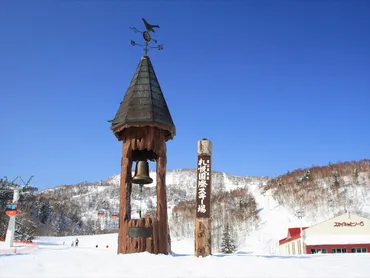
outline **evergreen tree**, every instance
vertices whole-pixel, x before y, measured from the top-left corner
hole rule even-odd
[[[229,225],[227,223],[223,231],[222,237],[221,248],[221,252],[226,254],[230,254],[236,251],[236,248],[232,239],[231,236]]]

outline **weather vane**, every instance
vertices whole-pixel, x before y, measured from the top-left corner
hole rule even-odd
[[[147,31],[141,31],[134,27],[130,27],[130,29],[134,31],[136,33],[142,33],[145,41],[145,44],[139,44],[132,40],[131,41],[131,45],[134,46],[143,46],[144,48],[144,55],[146,56],[148,52],[149,49],[153,49],[154,48],[158,50],[163,50],[163,44],[158,44],[158,42],[157,40],[152,38],[150,34],[150,32],[156,33],[155,32],[154,28],[160,28],[159,25],[152,25],[147,22],[144,18],[141,19],[143,20],[146,30]],[[156,45],[153,46],[150,46],[151,41],[152,42]]]

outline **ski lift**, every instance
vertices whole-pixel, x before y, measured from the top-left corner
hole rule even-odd
[[[99,218],[100,217],[103,217],[104,215],[104,211],[100,210],[98,213]]]
[[[112,218],[117,219],[118,218],[118,214],[112,214]]]
[[[8,217],[15,216],[18,214],[18,208],[17,204],[8,204],[5,211],[6,213],[6,215],[10,216]]]

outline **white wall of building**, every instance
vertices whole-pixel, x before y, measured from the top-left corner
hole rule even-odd
[[[328,220],[324,222],[310,227],[304,230],[304,234],[307,238],[311,236],[322,235],[370,235],[370,219],[365,218],[354,214],[346,213],[339,216]]]
[[[280,245],[279,248],[279,253],[283,255],[294,255],[305,254],[305,247],[306,246],[302,247],[302,240],[299,238]],[[303,247],[303,251],[302,253],[302,249]]]
[[[365,218],[351,213],[347,213],[328,220],[322,223],[320,223],[304,230],[305,241],[307,245],[324,245],[347,244],[353,244],[370,243],[370,219]]]

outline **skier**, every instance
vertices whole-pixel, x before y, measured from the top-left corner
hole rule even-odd
[[[75,246],[78,247],[78,245],[79,241],[77,237],[75,241]]]
[[[74,241],[72,241],[71,245],[73,248],[74,244]]]

